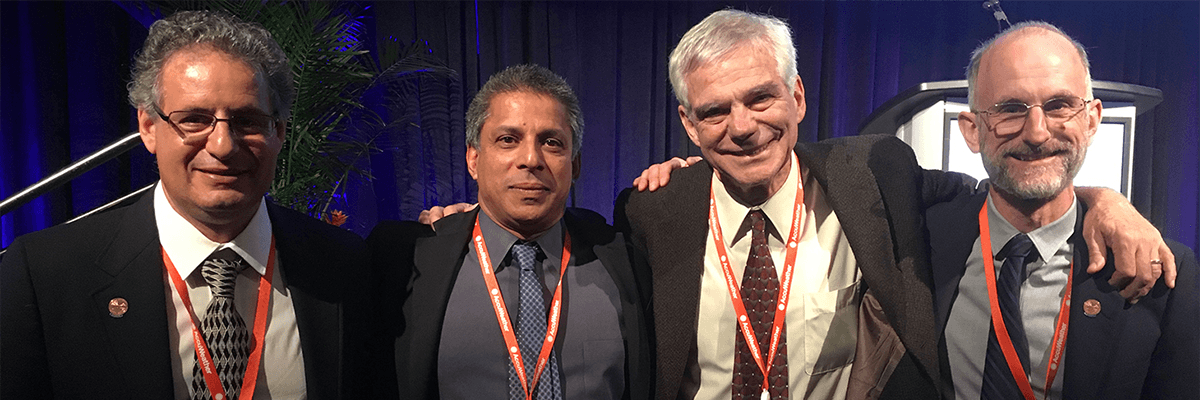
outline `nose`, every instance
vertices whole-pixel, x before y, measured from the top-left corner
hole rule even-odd
[[[739,142],[749,138],[757,131],[757,122],[753,116],[753,111],[743,105],[735,105],[730,111],[728,118],[727,131],[730,138],[736,142]]]
[[[1051,123],[1045,114],[1041,107],[1034,107],[1028,110],[1022,135],[1022,140],[1030,145],[1037,146],[1043,144],[1051,138],[1048,124]]]
[[[217,122],[207,139],[205,149],[210,155],[219,160],[226,160],[238,152],[241,145],[238,140],[237,136],[232,130],[228,121],[224,120]]]
[[[545,168],[545,159],[540,145],[540,141],[535,138],[522,141],[518,149],[519,153],[517,158],[518,162],[518,167],[524,169],[533,169],[540,170]]]

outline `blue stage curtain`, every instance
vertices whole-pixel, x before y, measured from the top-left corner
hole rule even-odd
[[[475,185],[465,170],[462,115],[471,97],[492,73],[517,63],[539,63],[561,74],[578,92],[587,124],[582,153],[584,171],[569,202],[611,216],[613,198],[647,165],[672,157],[698,154],[681,127],[667,77],[666,57],[685,30],[713,11],[727,7],[781,16],[791,24],[798,50],[798,71],[806,86],[807,116],[799,128],[800,140],[809,141],[858,134],[859,125],[877,107],[905,88],[927,81],[962,79],[971,50],[998,30],[992,17],[977,1],[957,2],[476,2],[360,2],[369,18],[366,40],[426,41],[434,54],[460,73],[462,84],[416,102],[416,126],[388,137],[386,151],[370,160],[375,182],[352,181],[339,206],[351,215],[351,229],[364,234],[378,219],[415,219],[418,211],[433,205],[475,201]],[[3,146],[0,150],[0,196],[6,196],[81,155],[133,129],[133,112],[123,100],[130,50],[144,37],[145,25],[112,3],[3,3],[3,14]],[[1200,244],[1200,135],[1198,79],[1200,72],[1200,2],[1042,2],[1002,2],[1011,21],[1042,20],[1057,24],[1089,48],[1094,79],[1161,88],[1165,101],[1138,119],[1135,149],[1133,203],[1169,236],[1197,249]],[[153,167],[139,148],[132,157],[1,218],[3,246],[17,234],[41,229],[118,195],[120,190],[153,180]],[[440,91],[443,84],[431,81],[415,90]],[[433,104],[438,97],[448,99],[448,104]]]

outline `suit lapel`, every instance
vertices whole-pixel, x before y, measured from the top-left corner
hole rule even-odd
[[[1073,398],[1087,399],[1104,398],[1104,385],[1096,383],[1096,371],[1114,371],[1111,356],[1117,352],[1100,349],[1114,349],[1120,346],[1119,335],[1124,329],[1127,313],[1122,311],[1127,307],[1125,301],[1114,288],[1107,283],[1113,272],[1112,253],[1108,254],[1107,263],[1102,271],[1090,276],[1086,271],[1089,260],[1087,248],[1081,233],[1086,207],[1081,202],[1074,231],[1070,239],[1073,244],[1073,282],[1069,324],[1063,372],[1063,393]],[[1101,310],[1097,315],[1090,317],[1083,314],[1083,305],[1090,300],[1100,301]]]
[[[414,250],[414,265],[411,282],[420,281],[420,285],[413,285],[404,306],[406,336],[414,348],[397,348],[397,359],[408,359],[409,368],[399,369],[416,377],[400,376],[396,378],[415,383],[414,398],[434,398],[437,391],[436,377],[439,341],[448,300],[466,255],[475,219],[479,211],[477,206],[476,210],[456,216],[447,217],[437,223],[436,236],[417,239]]]
[[[930,234],[931,261],[934,279],[937,320],[937,331],[940,335],[944,330],[951,307],[958,291],[958,286],[965,273],[966,263],[973,249],[974,241],[979,238],[978,212],[986,200],[988,192],[984,191],[965,200],[941,204],[930,209],[927,214],[927,218]]]
[[[130,397],[167,398],[174,396],[170,360],[170,346],[166,308],[167,299],[164,284],[164,267],[153,210],[153,195],[145,195],[127,210],[108,247],[97,259],[97,267],[104,271],[109,280],[97,282],[96,291],[92,293],[92,306],[101,322],[110,346],[108,350],[119,367],[119,371],[96,371],[101,374],[113,374],[120,379],[112,384],[124,386]],[[105,315],[110,299],[124,298],[128,305],[128,310],[120,319]]]
[[[306,384],[310,397],[337,394],[343,377],[343,316],[339,301],[347,289],[343,274],[329,273],[329,269],[335,267],[324,256],[320,249],[327,244],[314,237],[291,215],[281,211],[277,205],[268,202],[268,210],[280,265],[277,273],[282,273],[295,311],[297,328],[300,334],[303,355]]]

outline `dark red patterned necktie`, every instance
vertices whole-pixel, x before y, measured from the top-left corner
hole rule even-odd
[[[767,216],[760,210],[751,210],[747,217],[751,223],[751,246],[741,285],[742,300],[755,335],[764,363],[770,358],[768,354],[780,282],[770,254],[765,227]],[[735,358],[732,388],[732,399],[761,399],[763,376],[752,355],[744,335],[738,326],[736,337]],[[769,393],[772,400],[788,399],[788,383],[786,329],[784,329],[779,340],[778,348],[772,365],[769,369]]]

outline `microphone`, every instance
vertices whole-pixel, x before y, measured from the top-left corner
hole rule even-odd
[[[993,17],[997,22],[998,30],[1002,30],[1011,25],[1005,13],[1001,8],[998,0],[988,0],[983,2],[982,7],[987,10],[992,11]]]

